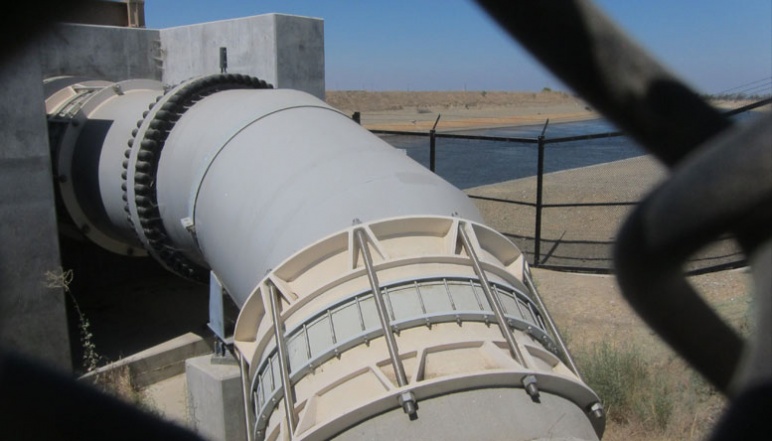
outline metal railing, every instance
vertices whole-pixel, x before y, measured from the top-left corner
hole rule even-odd
[[[428,132],[371,130],[393,142],[393,136],[428,138],[428,169],[437,173],[438,152],[443,152],[443,140],[467,141],[472,149],[475,142],[521,149],[529,164],[536,155],[535,168],[523,177],[536,180],[534,189],[524,198],[490,196],[477,191],[468,192],[470,197],[487,204],[499,204],[523,207],[515,217],[520,218],[527,212],[532,224],[526,228],[524,221],[491,225],[515,241],[530,258],[531,266],[573,271],[608,273],[613,272],[611,252],[614,242],[614,235],[629,211],[636,206],[646,190],[657,182],[645,170],[638,169],[629,180],[621,179],[629,188],[627,198],[619,196],[605,199],[603,194],[596,195],[594,200],[587,200],[578,188],[573,195],[570,190],[555,191],[553,172],[560,167],[553,166],[560,154],[558,147],[576,143],[626,137],[621,131],[610,131],[572,136],[548,137],[547,132],[549,120],[547,120],[539,135],[531,137],[501,136],[439,132],[434,128]],[[721,237],[707,250],[692,257],[687,265],[687,271],[694,273],[708,272],[743,266],[747,263],[731,237]],[[635,163],[615,162],[597,162],[618,174],[625,172],[624,167],[635,170]],[[769,104],[772,99],[766,99],[726,112],[727,115],[736,115]],[[587,216],[577,216],[578,211],[593,211],[598,214]],[[640,166],[650,167],[641,152]],[[581,170],[583,166],[560,170]],[[452,181],[453,176],[442,175]],[[548,225],[545,232],[545,218]],[[601,219],[597,223],[591,219]]]

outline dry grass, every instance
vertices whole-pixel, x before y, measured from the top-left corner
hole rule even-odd
[[[143,391],[133,383],[131,369],[128,365],[123,365],[88,376],[83,378],[103,392],[148,412],[154,413],[158,413],[156,407]]]
[[[608,416],[607,431],[604,440],[701,440],[710,430],[724,406],[724,400],[695,373],[681,362],[675,359],[668,360],[642,352],[635,344],[606,341],[597,346],[580,350],[576,355],[587,383],[602,397]]]
[[[725,406],[725,398],[716,392],[641,321],[623,299],[612,276],[582,275],[535,269],[533,273],[546,304],[557,324],[569,337],[568,344],[589,384],[595,388],[608,407],[608,420],[604,441],[703,440],[715,424]],[[749,275],[744,269],[691,277],[690,281],[722,318],[742,334],[748,334],[748,313],[750,308]]]

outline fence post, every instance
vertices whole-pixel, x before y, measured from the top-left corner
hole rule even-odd
[[[430,152],[429,165],[430,171],[435,172],[436,154],[436,127],[440,119],[441,115],[439,113],[432,128],[429,133],[430,135]]]
[[[537,267],[540,263],[541,233],[542,221],[543,195],[544,154],[545,144],[545,134],[549,124],[549,119],[547,119],[544,125],[541,133],[538,139],[537,181],[537,196],[536,205],[535,228],[535,240],[533,266]]]
[[[542,220],[543,192],[544,157],[545,145],[545,139],[542,133],[542,135],[538,137],[538,150],[537,173],[536,215],[535,218],[535,235],[534,254],[532,266],[537,267],[540,263],[541,234]]]
[[[430,132],[430,151],[429,164],[429,168],[431,172],[435,172],[436,152],[436,133],[433,128]]]

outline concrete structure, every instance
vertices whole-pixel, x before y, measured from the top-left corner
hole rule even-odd
[[[161,32],[158,30],[60,23],[54,26],[50,33],[44,35],[37,46],[40,55],[41,69],[45,78],[67,75],[85,77],[115,81],[137,78],[161,80],[163,76],[163,61],[161,49]],[[206,73],[200,70],[197,74],[191,71],[191,75]],[[217,57],[216,53],[211,57]]]
[[[324,100],[324,33],[322,20],[277,14],[259,16],[160,30],[160,49],[163,61],[163,75],[161,79],[165,84],[177,84],[197,75],[219,72],[219,48],[227,47],[228,72],[247,74],[264,80],[278,88],[289,88],[304,91]]]
[[[229,72],[253,75],[279,86],[291,87],[324,97],[323,21],[319,19],[269,14],[262,16],[164,30],[88,25],[58,24],[47,34],[28,44],[22,55],[0,67],[0,79],[9,91],[0,105],[0,179],[3,185],[0,194],[0,241],[3,245],[0,257],[0,344],[45,359],[62,368],[69,369],[71,365],[63,293],[59,290],[44,287],[44,274],[61,268],[51,165],[45,120],[43,79],[63,75],[70,75],[116,81],[137,78],[165,81],[169,85],[191,77],[219,72],[219,47],[224,46],[228,49]]]
[[[46,272],[61,274],[54,194],[54,188],[43,101],[42,75],[39,52],[31,50],[0,66],[0,80],[10,93],[6,93],[0,105],[0,216],[0,325],[0,344],[45,360],[61,368],[70,369],[70,351],[63,289],[46,287]]]
[[[43,77],[74,75],[113,81],[142,78],[158,80],[167,85],[174,85],[196,76],[220,72],[220,47],[227,48],[228,71],[258,77],[279,88],[290,88],[307,92],[324,99],[324,40],[323,21],[319,19],[276,14],[256,16],[159,30],[59,23],[43,38],[38,46]]]

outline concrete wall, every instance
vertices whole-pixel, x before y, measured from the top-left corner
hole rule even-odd
[[[160,30],[163,59],[163,83],[176,84],[193,76],[220,72],[219,59],[220,47],[227,47],[228,72],[257,76],[280,88],[295,88],[324,99],[324,51],[323,20],[311,18],[276,14],[268,14],[257,16]]]
[[[261,16],[162,30],[136,29],[104,26],[59,24],[16,59],[0,65],[0,78],[7,92],[0,108],[0,345],[38,356],[67,369],[71,367],[64,292],[44,287],[44,276],[47,271],[56,271],[61,266],[52,177],[42,82],[44,78],[62,75],[84,76],[115,81],[137,78],[156,79],[172,85],[194,76],[219,72],[219,47],[228,47],[228,72],[255,75],[279,87],[296,88],[324,98],[324,56],[323,21],[319,19],[270,14]]]
[[[0,66],[0,81],[7,92],[0,107],[0,245],[0,346],[38,357],[69,371],[71,365],[63,290],[47,288],[44,283],[46,271],[57,271],[61,265],[60,261],[52,176],[45,115],[40,54],[34,44],[17,58]]]
[[[105,80],[118,81],[136,78],[162,80],[162,64],[160,48],[160,33],[156,30],[87,25],[58,24],[41,40],[41,67],[44,77],[64,75],[86,76]]]
[[[44,77],[63,75],[84,76],[114,81],[139,78],[160,80],[169,85],[175,85],[192,77],[220,72],[219,57],[220,46],[228,49],[228,72],[252,75],[265,80],[277,87],[302,90],[323,99],[325,89],[323,20],[312,18],[275,14],[257,16],[158,30],[88,25],[58,24],[41,40],[41,67]]]

